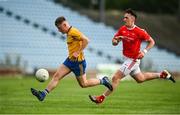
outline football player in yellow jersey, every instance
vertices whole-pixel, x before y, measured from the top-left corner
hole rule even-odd
[[[37,97],[39,101],[43,101],[48,93],[50,93],[57,85],[61,79],[71,72],[73,72],[74,73],[79,84],[82,88],[84,88],[99,85],[101,84],[105,86],[110,90],[114,90],[112,88],[112,86],[109,80],[106,76],[101,79],[92,78],[87,80],[85,71],[86,67],[86,61],[83,52],[83,50],[87,47],[89,40],[86,36],[77,29],[69,25],[68,21],[66,21],[65,17],[61,16],[56,19],[55,24],[59,31],[60,32],[67,35],[66,44],[67,42],[68,50],[69,54],[67,58],[64,62],[64,63],[60,65],[56,72],[53,76],[51,81],[50,81],[48,85],[44,91],[39,91],[33,88],[31,88],[31,91],[33,95]]]

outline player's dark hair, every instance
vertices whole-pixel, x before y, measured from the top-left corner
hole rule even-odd
[[[137,18],[137,14],[134,12],[136,11],[134,11],[130,8],[129,8],[125,10],[125,14],[126,13],[130,14],[135,17],[136,20]]]
[[[64,21],[66,21],[65,17],[63,16],[58,17],[55,21],[55,26],[58,26],[60,24]]]

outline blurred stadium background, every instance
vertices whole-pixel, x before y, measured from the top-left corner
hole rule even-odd
[[[130,6],[123,2],[123,0],[119,3],[120,6],[115,5],[112,0],[111,7],[108,0],[106,1],[107,9],[107,14],[105,8],[101,4],[100,12],[97,5],[99,4],[98,0],[89,0],[87,3],[82,0],[77,1],[65,0],[56,0],[56,2],[49,0],[32,0],[28,1],[20,0],[0,0],[0,16],[1,14],[0,22],[1,26],[0,41],[0,63],[1,71],[5,69],[9,69],[9,71],[16,69],[20,72],[25,73],[32,73],[37,68],[42,68],[55,69],[63,62],[67,55],[67,52],[65,42],[65,37],[57,31],[54,25],[54,20],[59,16],[65,16],[69,20],[70,24],[78,28],[89,37],[91,41],[86,51],[85,52],[88,64],[88,70],[96,70],[98,64],[110,64],[121,63],[122,51],[122,46],[114,47],[111,44],[111,40],[118,27],[123,24],[121,20],[122,18],[122,12],[117,9],[118,7],[124,9],[129,6],[133,8],[132,1],[130,0],[129,1]],[[158,4],[152,2],[152,7],[154,7],[152,11],[146,7],[142,10],[136,8],[142,8],[142,6],[136,7],[134,9],[140,10],[137,24],[148,31],[156,41],[156,45],[142,61],[142,69],[149,70],[160,71],[165,68],[173,72],[179,72],[180,68],[180,53],[179,48],[180,42],[179,35],[180,25],[176,16],[178,10],[177,3],[178,1],[174,0],[174,1],[166,2],[161,6],[156,7],[153,4]],[[147,10],[151,14],[143,13]],[[140,5],[144,3],[138,0]],[[105,5],[104,0],[100,3]],[[168,8],[163,8],[165,4]],[[144,43],[142,47],[146,47]],[[114,0],[114,2],[120,2],[115,0]],[[113,10],[113,6],[115,6]]]
[[[33,75],[38,68],[47,68],[52,74],[56,69],[64,60],[67,56],[67,52],[65,42],[65,36],[58,32],[54,25],[55,19],[59,16],[65,16],[72,26],[76,27],[89,37],[90,43],[85,52],[87,63],[87,68],[89,75],[96,75],[100,72],[110,75],[117,68],[116,64],[121,64],[122,54],[122,46],[114,47],[111,44],[111,39],[119,27],[123,24],[122,22],[123,10],[130,7],[138,12],[138,16],[137,25],[147,30],[156,41],[156,45],[145,57],[142,61],[141,68],[146,71],[160,71],[164,69],[167,69],[172,72],[175,77],[178,78],[180,71],[180,52],[179,48],[180,44],[180,0],[144,0],[146,1],[140,0],[0,0],[0,76],[15,75]],[[146,44],[144,42],[142,48],[144,48]]]

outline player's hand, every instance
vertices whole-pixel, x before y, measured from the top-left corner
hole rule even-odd
[[[77,51],[73,53],[73,57],[77,58],[79,56],[80,52],[78,51]]]
[[[115,46],[118,45],[119,41],[113,38],[112,40],[112,44]]]
[[[123,36],[117,36],[112,39],[112,43],[114,46],[118,45],[118,44],[123,38]]]
[[[145,55],[146,54],[142,51],[140,51],[138,55],[137,59],[142,59]]]
[[[117,40],[120,41],[125,37],[123,36],[117,36],[113,38]]]

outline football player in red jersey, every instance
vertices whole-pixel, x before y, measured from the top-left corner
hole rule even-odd
[[[167,70],[163,70],[163,71],[159,73],[147,72],[141,72],[139,65],[140,65],[140,61],[145,55],[154,45],[155,43],[152,37],[143,29],[135,25],[135,20],[136,22],[137,17],[136,13],[132,10],[131,9],[127,9],[124,14],[124,16],[123,20],[125,23],[126,24],[119,28],[118,32],[117,32],[112,40],[112,44],[115,46],[118,45],[119,42],[122,41],[124,61],[119,70],[117,70],[113,76],[112,81],[113,91],[116,89],[119,84],[120,80],[124,77],[129,74],[139,83],[150,80],[160,78],[167,79],[172,81],[175,82],[174,78],[171,75]],[[89,95],[90,100],[98,104],[103,102],[105,98],[106,97],[112,93],[112,91],[108,90],[106,90],[102,95],[98,96],[93,96]],[[143,41],[147,42],[147,46],[141,52],[140,48],[142,41]]]

